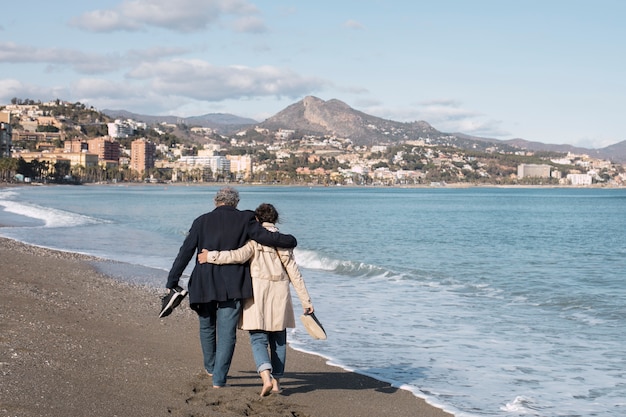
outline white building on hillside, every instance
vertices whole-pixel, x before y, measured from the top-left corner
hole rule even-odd
[[[125,121],[120,120],[116,120],[112,123],[107,123],[108,131],[108,135],[113,138],[126,138],[134,134],[134,130],[133,126],[129,123]]]
[[[550,178],[551,166],[546,164],[519,164],[518,167],[518,178],[524,178],[528,177],[537,178]]]
[[[586,173],[584,174],[568,174],[567,176],[567,180],[572,184],[570,185],[581,186],[591,185],[592,183],[592,176]]]
[[[179,161],[181,163],[186,165],[191,168],[196,167],[209,167],[214,174],[219,173],[230,173],[230,161],[226,157],[222,156],[182,156]]]

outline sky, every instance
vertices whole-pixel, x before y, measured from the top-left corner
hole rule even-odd
[[[600,148],[626,140],[626,24],[626,0],[421,0],[299,1],[277,0],[66,0],[59,2],[33,0],[3,4],[0,22],[0,104],[9,104],[12,98],[80,102],[99,110],[123,110],[149,115],[199,116],[211,113],[227,113],[262,121],[309,95],[325,100],[337,99],[364,113],[400,122],[426,121],[440,131],[506,140],[516,138],[540,142]]]

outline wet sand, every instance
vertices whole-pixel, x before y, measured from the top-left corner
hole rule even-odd
[[[0,237],[0,415],[23,417],[111,416],[128,417],[176,416],[180,417],[283,416],[297,417],[404,416],[445,417],[451,415],[429,405],[409,392],[397,389],[386,383],[328,365],[325,359],[289,349],[285,376],[281,381],[283,392],[260,398],[260,379],[255,372],[247,334],[240,332],[227,387],[213,390],[210,377],[204,374],[195,313],[189,309],[186,300],[168,317],[159,320],[160,297],[164,291],[123,283],[98,273],[89,263],[90,257],[38,248]]]

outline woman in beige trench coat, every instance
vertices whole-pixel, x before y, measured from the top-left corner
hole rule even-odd
[[[244,300],[240,324],[240,328],[249,331],[253,354],[257,368],[263,382],[261,397],[280,390],[280,379],[284,374],[286,355],[286,328],[295,328],[295,319],[289,286],[292,284],[302,305],[305,314],[313,313],[314,309],[304,281],[293,255],[293,250],[264,246],[254,241],[250,241],[241,248],[229,251],[211,251],[203,250],[198,256],[198,261],[219,264],[244,263],[250,260],[250,270],[253,288],[253,298]],[[272,204],[263,203],[254,211],[259,222],[270,231],[277,231],[278,213]]]

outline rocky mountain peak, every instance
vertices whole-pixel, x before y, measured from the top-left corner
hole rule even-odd
[[[438,136],[442,134],[425,122],[405,123],[392,121],[365,114],[352,108],[342,101],[335,99],[326,101],[313,96],[309,96],[291,105],[262,123],[261,126],[270,129],[290,129],[300,131],[306,134],[337,136],[350,139],[357,144],[370,144],[374,141],[392,141],[400,139],[416,139],[422,137]]]

